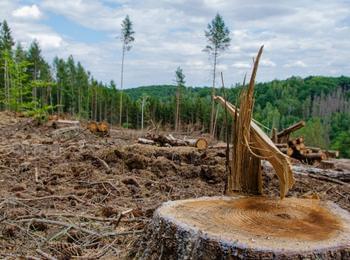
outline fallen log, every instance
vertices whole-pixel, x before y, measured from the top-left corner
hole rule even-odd
[[[185,139],[185,142],[189,144],[188,145],[195,147],[202,150],[208,148],[208,143],[206,139],[204,138],[199,138],[197,139]]]
[[[160,146],[190,146],[195,147],[199,149],[207,149],[208,147],[208,143],[206,139],[202,137],[195,139],[183,139],[175,138],[172,134],[166,135],[151,134],[147,134],[142,138],[138,138],[138,143],[145,144],[153,145],[157,144]]]
[[[327,157],[324,152],[323,154],[322,152],[320,153],[310,153],[305,155],[305,158],[310,161],[318,161],[325,160]]]
[[[154,141],[149,139],[143,138],[138,138],[138,143],[152,145],[156,144],[155,143]]]
[[[80,122],[76,120],[65,120],[59,119],[57,120],[53,120],[51,124],[51,126],[55,129],[59,128],[63,128],[73,126],[78,127],[80,126]]]
[[[328,158],[335,158],[339,157],[339,151],[335,150],[325,150],[324,152]]]

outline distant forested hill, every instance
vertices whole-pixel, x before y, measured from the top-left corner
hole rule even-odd
[[[276,80],[265,83],[260,83],[256,84],[254,117],[259,121],[270,129],[275,128],[280,129],[284,128],[293,123],[302,119],[307,121],[307,126],[295,134],[300,135],[304,135],[309,145],[317,145],[326,148],[340,149],[343,155],[350,157],[350,77],[343,76],[339,77],[310,76],[306,78],[292,77],[285,80]],[[209,118],[209,106],[211,89],[207,87],[199,88],[186,87],[182,91],[182,122],[188,124],[194,124],[199,122],[207,128]],[[172,115],[168,118],[171,120],[174,107],[174,97],[176,90],[176,86],[170,85],[145,86],[126,90],[131,99],[137,100],[144,95],[149,96],[151,100],[160,102],[164,108],[171,106],[167,110]],[[227,89],[228,98],[230,102],[235,103],[238,94],[242,86]],[[218,125],[222,126],[224,112],[219,108],[218,115]],[[218,135],[223,134],[220,127],[218,127]],[[222,89],[217,89],[218,94],[222,96]],[[158,120],[167,121],[165,117]]]
[[[151,97],[155,97],[163,101],[168,101],[172,99],[176,93],[176,88],[178,88],[174,85],[152,85],[148,86],[141,86],[136,88],[126,89],[125,91],[131,99],[136,100],[140,98],[145,95]],[[187,87],[185,90],[186,93],[190,92],[191,93],[195,93],[201,97],[204,97],[210,94],[211,88],[207,87]]]

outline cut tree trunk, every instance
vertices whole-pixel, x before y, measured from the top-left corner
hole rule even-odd
[[[136,259],[271,259],[350,259],[350,214],[332,202],[311,199],[287,198],[282,200],[263,197],[237,197],[222,197],[202,198],[167,202],[157,209],[145,235],[136,245],[137,249]]]

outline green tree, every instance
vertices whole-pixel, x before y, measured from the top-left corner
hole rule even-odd
[[[120,126],[122,126],[122,119],[123,99],[123,93],[122,95],[123,90],[123,86],[124,68],[124,63],[125,53],[131,49],[132,47],[131,43],[135,40],[133,35],[136,33],[133,30],[133,24],[130,19],[128,15],[127,15],[123,21],[121,25],[121,38],[123,46],[122,48],[122,52],[121,73],[121,81],[120,85],[121,89],[120,102],[119,123]]]
[[[341,158],[342,157],[350,158],[350,148],[349,150],[350,144],[350,130],[345,131],[341,132],[340,132],[335,138],[331,147],[334,149],[339,150],[340,154]]]
[[[30,65],[28,71],[29,72],[31,76],[33,81],[39,80],[40,72],[44,61],[42,56],[41,55],[41,50],[39,44],[35,39],[31,44],[28,51],[28,56],[27,58],[30,63]],[[38,89],[36,85],[35,84],[32,91],[32,95],[33,101],[38,101]]]
[[[230,31],[226,26],[222,17],[220,14],[216,14],[215,18],[208,24],[207,29],[205,32],[206,39],[207,37],[208,44],[205,48],[204,51],[208,52],[211,57],[213,57],[213,81],[212,85],[211,104],[212,102],[211,108],[210,129],[210,133],[213,134],[214,121],[215,113],[215,103],[213,98],[215,94],[216,73],[217,59],[220,53],[226,50],[230,45],[231,38],[229,36]]]
[[[0,94],[2,98],[3,99],[8,101],[4,102],[2,102],[8,104],[10,92],[10,87],[9,66],[9,62],[11,62],[12,56],[12,48],[14,44],[14,41],[11,34],[11,31],[6,20],[4,20],[0,25]],[[3,108],[3,106],[0,107],[1,108]]]
[[[184,87],[185,83],[185,76],[182,69],[179,66],[175,72],[175,80],[177,85],[176,98],[176,106],[175,125],[175,131],[178,131],[180,126],[180,111],[181,93],[181,89]]]
[[[13,46],[15,44],[11,34],[11,30],[6,20],[5,19],[1,25],[0,36],[0,50],[2,51],[6,50],[11,51]]]

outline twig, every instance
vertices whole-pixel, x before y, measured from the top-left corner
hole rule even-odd
[[[35,167],[35,182],[38,183],[39,181],[39,176],[38,178],[39,172],[38,174],[38,169],[39,168]]]
[[[108,251],[114,244],[119,238],[117,238],[114,240],[109,244],[103,247],[98,253],[93,256],[93,258],[99,259],[100,258],[105,255]]]
[[[98,233],[88,229],[79,226],[75,224],[59,221],[45,219],[35,218],[31,218],[29,219],[23,219],[16,221],[19,222],[38,222],[55,225],[73,228],[81,231],[86,233],[90,235],[103,237],[110,236],[120,236],[132,234],[138,234],[143,232],[143,230],[128,231],[122,232],[114,232]]]
[[[73,217],[82,219],[86,219],[103,222],[119,223],[121,220],[121,216],[126,215],[122,213],[115,218],[104,218],[86,215],[79,215],[71,213],[44,213],[40,215],[30,215],[20,216],[16,218],[16,220],[33,218],[42,217]],[[127,220],[123,220],[123,221],[128,222]]]
[[[111,169],[107,163],[102,159],[96,156],[93,157],[98,160],[103,167],[104,165],[104,169],[105,168],[107,173],[111,173],[112,170]]]
[[[102,184],[108,184],[113,188],[116,190],[118,190],[118,188],[113,184],[109,181],[104,181],[92,182],[78,181],[78,183],[84,184],[90,186]]]
[[[33,201],[37,200],[54,199],[73,199],[79,202],[83,203],[87,203],[87,202],[79,198],[74,195],[62,196],[54,195],[50,195],[52,196],[47,196],[31,198],[22,198],[24,199],[17,198],[14,200],[25,201]]]
[[[133,234],[140,234],[144,232],[143,228],[142,230],[134,230],[122,232],[109,232],[103,233],[102,232],[101,237],[118,236],[121,236]]]
[[[52,260],[56,260],[58,259],[46,253],[39,249],[36,249],[36,252],[40,255],[44,257],[45,259]]]
[[[90,235],[98,236],[99,234],[95,232],[85,228],[79,226],[75,224],[59,221],[44,219],[36,218],[33,218],[29,219],[23,219],[16,221],[19,222],[37,222],[49,224],[61,226],[68,227],[66,228],[70,227],[81,231],[86,233]]]

